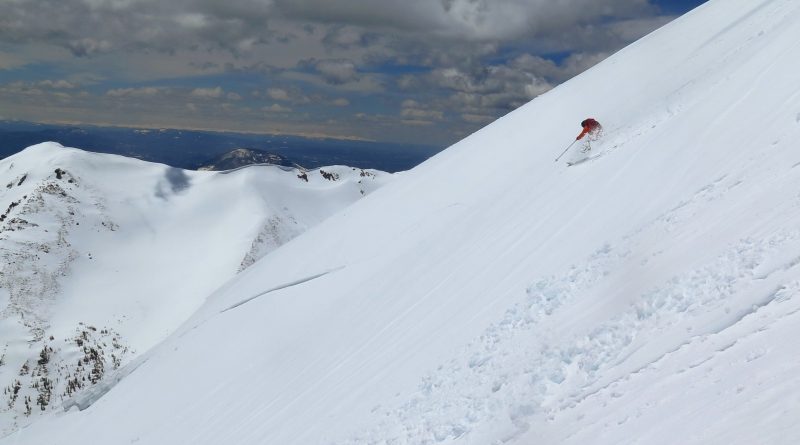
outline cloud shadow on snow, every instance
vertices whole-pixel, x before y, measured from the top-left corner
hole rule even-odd
[[[172,167],[168,167],[164,175],[164,180],[159,181],[156,186],[155,195],[159,198],[166,200],[169,200],[169,194],[177,194],[187,189],[191,186],[190,179],[183,169]]]

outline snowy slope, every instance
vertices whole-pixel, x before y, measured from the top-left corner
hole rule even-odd
[[[140,366],[87,409],[51,416],[0,443],[275,444],[587,443],[706,444],[797,443],[800,439],[800,355],[794,343],[800,332],[800,157],[796,142],[800,136],[800,3],[794,0],[713,0],[480,131],[271,253],[225,285],[174,335],[147,354]],[[604,124],[606,136],[593,147],[602,157],[573,167],[552,162],[588,115]]]
[[[5,389],[0,411],[0,433],[7,432],[49,406],[60,405],[62,400],[100,382],[107,371],[113,371],[170,334],[200,306],[208,294],[263,255],[366,194],[390,177],[381,173],[334,166],[309,172],[273,167],[253,167],[225,173],[193,172],[116,156],[90,153],[46,142],[0,161],[0,255],[3,261],[0,271],[0,385]]]

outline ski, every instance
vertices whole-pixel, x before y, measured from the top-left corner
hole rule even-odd
[[[576,161],[567,161],[567,166],[573,166],[582,164],[599,158],[603,156],[603,153],[601,153],[596,155],[587,157]]]

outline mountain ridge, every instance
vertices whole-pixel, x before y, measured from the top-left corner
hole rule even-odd
[[[57,434],[63,443],[78,445],[92,439],[114,443],[278,443],[282,444],[627,443],[673,444],[795,443],[800,437],[797,423],[800,363],[789,340],[798,334],[800,275],[795,254],[800,244],[796,139],[798,135],[796,62],[800,57],[800,4],[783,0],[713,0],[475,133],[266,256],[211,295],[203,306],[173,335],[148,353],[148,360],[85,410],[48,417],[14,438],[15,443],[43,443]],[[603,158],[573,169],[552,160],[574,137],[587,113],[602,122],[606,135],[591,148]],[[574,150],[564,160],[583,156]]]
[[[259,166],[225,174],[187,171],[119,156],[86,152],[46,142],[0,161],[0,204],[5,210],[0,216],[0,254],[4,260],[0,273],[0,357],[0,384],[5,390],[0,412],[0,431],[4,434],[37,418],[37,414],[104,382],[105,377],[154,345],[194,311],[206,295],[262,256],[343,207],[372,191],[390,178],[381,172],[359,170],[341,166],[325,167],[336,174],[336,180],[277,167]]]
[[[247,148],[237,148],[208,160],[205,164],[197,169],[203,171],[219,171],[235,169],[249,165],[265,164],[266,165],[275,165],[292,168],[302,168],[284,156],[266,151]]]

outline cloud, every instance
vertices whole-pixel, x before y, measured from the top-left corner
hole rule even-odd
[[[292,109],[288,107],[281,106],[281,105],[276,103],[266,107],[263,107],[262,110],[271,113],[287,113],[292,111]]]
[[[527,70],[523,67],[516,67],[513,60],[509,64],[484,67],[471,72],[464,71],[454,68],[435,69],[428,77],[428,82],[439,88],[451,92],[447,101],[447,106],[452,109],[457,109],[472,115],[485,115],[489,112],[496,115],[503,114],[519,106],[552,88],[553,84],[533,72]]]
[[[173,103],[185,102],[185,106],[192,111],[201,111],[208,112],[216,107],[230,113],[237,109],[233,103],[224,101],[236,102],[242,100],[242,96],[234,92],[226,93],[221,87],[207,88],[197,88],[189,90],[182,88],[150,86],[146,87],[116,88],[105,91],[102,97],[114,99],[114,102],[100,102],[96,104],[96,108],[103,109],[111,104],[119,110],[127,107],[139,110],[148,109],[155,109],[163,112],[174,107]],[[90,94],[83,91],[81,94]]]
[[[105,95],[112,97],[150,97],[162,94],[167,91],[165,88],[153,87],[142,87],[138,88],[119,88],[108,90]]]
[[[221,49],[239,54],[249,50],[254,46],[274,40],[277,36],[266,24],[275,12],[270,1],[242,0],[223,3],[204,0],[187,0],[172,2],[162,2],[146,0],[117,1],[89,0],[30,0],[22,2],[5,2],[0,20],[0,42],[23,43],[45,43],[65,48],[78,57],[92,56],[114,50],[173,52],[179,49]]]
[[[646,0],[567,0],[556,2],[549,0],[506,0],[501,2],[488,0],[409,0],[402,2],[366,0],[276,0],[275,5],[280,12],[292,19],[339,25],[345,24],[367,28],[379,29],[452,39],[466,39],[471,41],[504,40],[516,39],[524,35],[537,35],[609,17],[636,17],[657,12],[655,7]]]
[[[79,84],[62,79],[60,80],[46,80],[33,82],[27,81],[18,81],[12,82],[6,85],[7,91],[14,90],[18,91],[43,90],[72,90],[78,88]]]
[[[64,80],[58,80],[54,81],[50,80],[39,81],[38,84],[39,85],[46,88],[59,89],[72,89],[77,88],[77,85],[71,82]]]
[[[350,112],[380,116],[377,120],[338,121],[335,125],[348,127],[341,131],[370,138],[430,138],[440,143],[453,142],[452,135],[469,132],[589,68],[628,43],[673,18],[661,15],[651,0],[404,0],[236,0],[225,2],[206,0],[28,0],[4,2],[0,19],[0,69],[19,67],[3,78],[28,82],[2,88],[6,97],[42,97],[41,115],[50,113],[43,98],[74,101],[70,112],[93,116],[106,107],[115,107],[117,124],[126,124],[139,111],[140,120],[182,122],[176,116],[191,110],[194,126],[219,122],[222,111],[229,114],[235,127],[251,121],[261,130],[265,111],[285,129],[291,113],[292,123],[319,130],[334,115]],[[63,80],[38,81],[26,67],[50,67]],[[77,100],[78,89],[85,85],[98,92]],[[407,132],[406,124],[425,126],[418,132]],[[87,72],[102,76],[86,82]],[[212,79],[216,86],[197,88]],[[219,103],[238,101],[236,108]],[[169,87],[142,86],[164,84],[167,78]]]
[[[496,117],[488,115],[464,114],[460,117],[466,122],[477,124],[486,124],[493,121]]]
[[[19,56],[4,52],[0,52],[0,70],[3,70],[20,67],[25,65],[24,59]],[[2,23],[1,18],[0,23]]]
[[[267,89],[266,96],[273,100],[281,102],[287,102],[296,105],[309,104],[313,99],[303,93],[300,89],[295,87],[287,89],[281,88],[273,87]]]
[[[76,56],[88,57],[115,51],[152,51],[170,53],[181,51],[226,51],[239,57],[271,45],[281,46],[299,39],[311,40],[330,49],[364,48],[377,45],[388,45],[390,41],[419,41],[435,46],[447,43],[513,43],[523,37],[546,41],[557,35],[562,42],[574,35],[586,35],[589,28],[608,27],[620,39],[630,39],[654,28],[658,10],[647,0],[567,0],[556,2],[549,0],[409,0],[402,2],[386,0],[240,0],[225,2],[202,0],[184,0],[169,2],[146,0],[30,0],[22,2],[5,2],[0,20],[0,43],[45,43],[68,49]],[[621,24],[614,29],[612,17]]]
[[[423,119],[430,119],[441,120],[443,117],[443,112],[438,110],[427,109],[425,105],[413,99],[406,99],[401,104],[401,115],[406,118]]]
[[[267,91],[267,95],[274,100],[283,101],[289,101],[290,99],[289,93],[286,90],[278,88],[269,88]]]
[[[401,111],[401,116],[404,118],[414,120],[442,120],[444,116],[443,112],[438,110],[427,110],[416,108],[406,108]]]
[[[206,99],[214,99],[223,97],[224,92],[221,87],[218,86],[213,88],[197,88],[191,91],[190,95],[194,97]]]
[[[337,49],[349,49],[355,47],[366,47],[375,43],[379,40],[379,35],[375,33],[364,30],[357,27],[346,25],[336,25],[330,27],[322,39],[322,43],[328,48]]]
[[[188,29],[195,29],[200,30],[210,25],[209,18],[206,14],[192,12],[188,12],[190,13],[177,14],[172,18],[178,26],[184,27]]]
[[[27,96],[41,96],[46,94],[46,91],[42,89],[37,87],[33,84],[28,82],[13,82],[0,87],[0,91],[6,94],[18,96],[18,95]]]
[[[302,61],[299,65],[303,67],[311,68],[322,76],[328,84],[339,85],[353,82],[358,80],[358,75],[355,63],[353,61],[345,59],[334,59],[318,60],[314,58]]]
[[[407,99],[401,103],[401,114],[404,124],[419,125],[429,125],[433,123],[433,121],[440,121],[444,119],[444,112],[440,110],[426,108],[420,103],[415,100]]]
[[[89,57],[101,53],[110,51],[112,48],[112,43],[106,40],[97,40],[90,38],[79,38],[81,39],[71,40],[66,42],[65,45],[75,56],[82,57]]]

